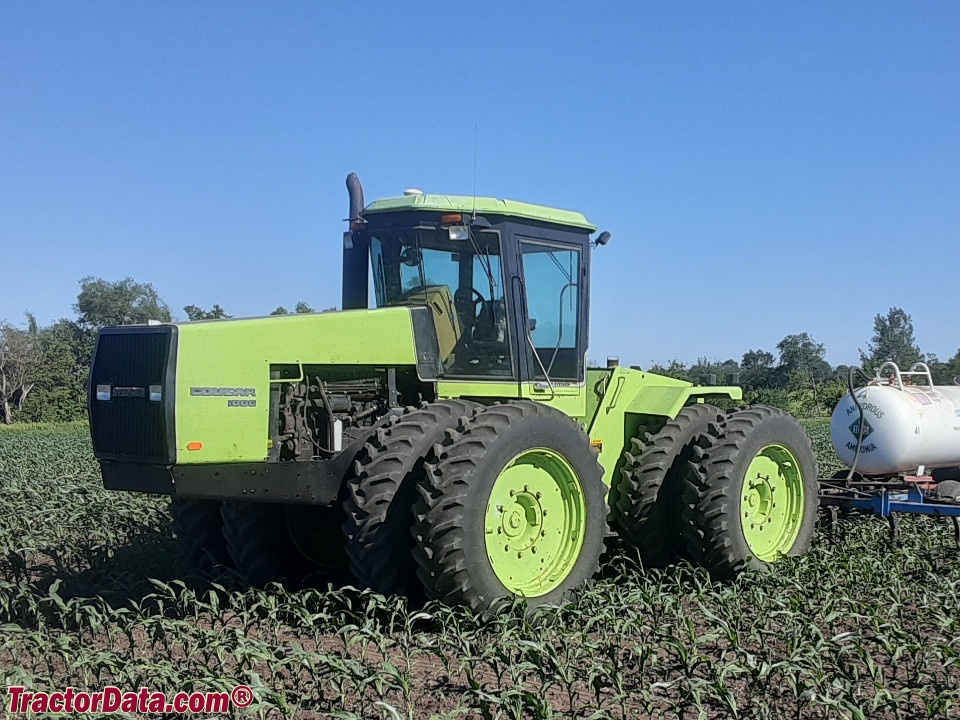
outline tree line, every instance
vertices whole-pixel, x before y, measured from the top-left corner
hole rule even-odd
[[[4,321],[0,322],[0,422],[7,424],[15,422],[63,422],[84,419],[86,415],[86,383],[97,331],[108,326],[145,323],[151,320],[169,322],[174,319],[170,309],[151,284],[137,283],[131,278],[111,282],[100,278],[86,277],[80,281],[80,291],[73,307],[76,319],[62,318],[47,326],[39,326],[34,316],[27,311],[25,329]],[[182,310],[190,321],[221,319],[232,317],[218,303],[208,310],[196,305],[187,305]],[[313,313],[315,309],[302,301],[296,304],[292,312],[280,305],[270,315]]]
[[[174,320],[171,311],[152,285],[137,283],[131,278],[113,282],[87,276],[80,281],[80,290],[74,307],[76,319],[63,318],[43,328],[29,312],[25,328],[0,321],[0,422],[60,422],[84,419],[86,415],[86,383],[97,330],[108,326]],[[732,359],[722,361],[701,357],[690,367],[677,360],[651,366],[646,370],[699,384],[740,384],[744,390],[744,402],[778,406],[801,418],[828,415],[847,389],[848,365],[831,366],[825,359],[825,346],[806,333],[785,336],[776,346],[776,353],[760,349],[746,351],[739,361]],[[902,369],[922,360],[930,366],[936,384],[949,384],[960,374],[960,349],[947,361],[922,353],[915,339],[911,317],[903,309],[895,307],[874,319],[873,336],[860,353],[860,364],[870,375],[886,360],[894,360]],[[217,303],[209,309],[189,304],[182,309],[189,321],[214,320],[232,317]],[[317,312],[302,300],[290,311],[279,305],[271,315]]]
[[[700,384],[737,382],[744,390],[744,403],[772,405],[784,409],[798,417],[821,417],[829,414],[847,391],[850,366],[844,365],[831,366],[825,359],[826,349],[807,332],[785,336],[775,347],[776,354],[760,349],[746,351],[738,362],[733,359],[722,361],[701,357],[690,367],[676,360],[664,364],[654,364],[647,369],[652,372]],[[936,385],[952,384],[960,374],[960,349],[948,360],[942,361],[934,354],[922,352],[915,338],[911,316],[900,307],[893,307],[885,314],[877,314],[874,319],[872,337],[860,351],[860,366],[868,376],[873,376],[885,361],[894,361],[904,371],[917,362],[926,362]]]

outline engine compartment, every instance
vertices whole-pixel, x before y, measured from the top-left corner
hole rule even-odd
[[[269,461],[304,461],[333,458],[356,441],[366,436],[383,417],[404,407],[435,399],[433,385],[419,381],[414,368],[380,368],[356,366],[288,365],[272,365],[271,369],[270,414],[271,441]]]

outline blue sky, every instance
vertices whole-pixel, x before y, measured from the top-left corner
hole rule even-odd
[[[150,281],[177,314],[185,304],[222,305],[235,316],[258,315],[302,299],[319,308],[339,303],[339,245],[348,204],[343,179],[351,170],[361,175],[368,201],[416,186],[431,192],[472,194],[477,133],[477,193],[581,210],[614,239],[595,254],[591,359],[618,353],[624,363],[738,357],[749,348],[772,350],[786,334],[806,331],[826,345],[831,363],[852,363],[871,336],[873,316],[897,305],[912,315],[920,348],[947,358],[960,347],[956,259],[960,212],[960,5],[955,3],[753,2],[669,2],[516,4],[287,2],[281,3],[5,2],[0,14],[0,317],[19,323],[28,309],[42,322],[71,316],[81,276]]]

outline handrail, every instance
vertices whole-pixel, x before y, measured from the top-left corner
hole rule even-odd
[[[884,369],[888,367],[892,368],[897,387],[902,390],[904,389],[904,376],[925,376],[929,387],[933,389],[934,385],[931,371],[928,365],[922,362],[917,362],[912,365],[908,371],[901,371],[898,365],[892,361],[886,361],[877,370],[874,383],[878,383],[886,381],[887,385],[894,386],[893,382],[884,377]]]

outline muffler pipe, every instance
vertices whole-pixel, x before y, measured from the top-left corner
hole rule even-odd
[[[364,207],[364,201],[362,185],[358,177],[355,173],[350,173],[346,179],[346,186],[348,190],[349,198],[349,222],[360,221],[362,212]]]
[[[364,231],[364,222],[361,215],[364,208],[363,190],[358,176],[354,173],[347,175],[346,184],[349,195],[349,229],[344,233],[342,279],[342,310],[366,309],[368,300],[368,265],[369,239]]]

